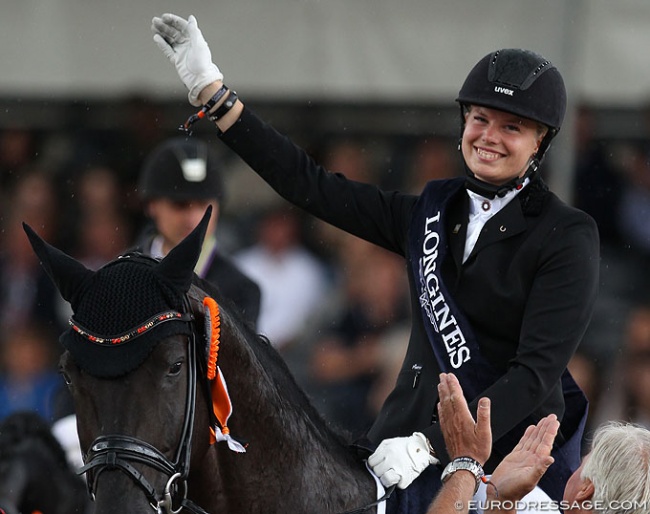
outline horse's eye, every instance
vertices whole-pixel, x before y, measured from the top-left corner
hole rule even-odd
[[[181,361],[177,361],[171,366],[169,371],[171,375],[175,375],[179,374],[182,368],[183,362]]]

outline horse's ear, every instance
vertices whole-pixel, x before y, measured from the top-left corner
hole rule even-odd
[[[34,251],[40,260],[41,264],[60,292],[63,298],[69,302],[72,306],[73,310],[76,310],[76,303],[87,282],[95,273],[88,269],[78,261],[44,241],[29,225],[23,223],[23,228],[27,235]]]
[[[183,292],[187,292],[191,286],[194,270],[200,254],[212,211],[212,206],[209,206],[206,211],[201,221],[189,235],[168,253],[168,255],[161,261],[157,267],[157,272],[175,285]]]

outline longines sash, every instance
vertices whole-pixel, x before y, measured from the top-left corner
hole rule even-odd
[[[409,241],[411,264],[425,328],[440,368],[443,372],[452,373],[458,378],[466,397],[470,401],[476,398],[502,376],[481,354],[480,347],[470,325],[446,288],[440,269],[448,249],[445,226],[445,216],[447,204],[464,186],[464,178],[430,182],[423,191],[416,206]],[[554,500],[561,501],[565,482],[580,463],[580,447],[587,411],[587,400],[566,370],[562,378],[565,403],[565,413],[559,429],[565,438],[564,444],[554,449],[552,454],[556,461],[540,482],[540,487]],[[493,452],[505,456],[514,448],[528,425],[536,423],[532,418],[527,418],[498,440],[493,442]]]

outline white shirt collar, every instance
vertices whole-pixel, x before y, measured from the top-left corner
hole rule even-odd
[[[518,194],[526,187],[530,180],[527,177],[523,183],[521,188],[508,191],[503,197],[496,197],[493,199],[489,199],[469,190],[466,190],[470,200],[469,211],[469,216],[465,244],[463,258],[463,263],[467,260],[473,249],[478,239],[483,228],[487,221],[504,207]]]
[[[490,217],[498,212],[526,187],[529,182],[529,178],[526,178],[523,183],[521,188],[508,191],[503,197],[496,197],[493,199],[489,199],[478,194],[468,189],[466,190],[470,199],[469,212],[470,217],[480,214]]]
[[[157,259],[161,259],[165,257],[163,251],[163,247],[164,239],[162,235],[157,235],[152,241],[150,251],[150,256]]]

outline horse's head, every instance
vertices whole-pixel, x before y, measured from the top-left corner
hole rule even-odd
[[[210,214],[208,210],[199,226],[161,261],[138,254],[126,254],[96,271],[89,270],[76,260],[45,242],[29,228],[25,228],[34,249],[48,273],[73,310],[69,328],[60,339],[66,350],[61,359],[61,369],[74,398],[78,429],[90,491],[96,499],[97,513],[115,509],[138,511],[149,505],[161,512],[177,510],[187,491],[186,481],[194,456],[204,456],[209,446],[213,414],[205,400],[209,400],[208,381],[203,379],[215,367],[210,365],[210,345],[218,328],[218,307],[203,290],[192,285],[196,277],[193,271],[198,259]],[[197,436],[193,438],[196,417]]]

